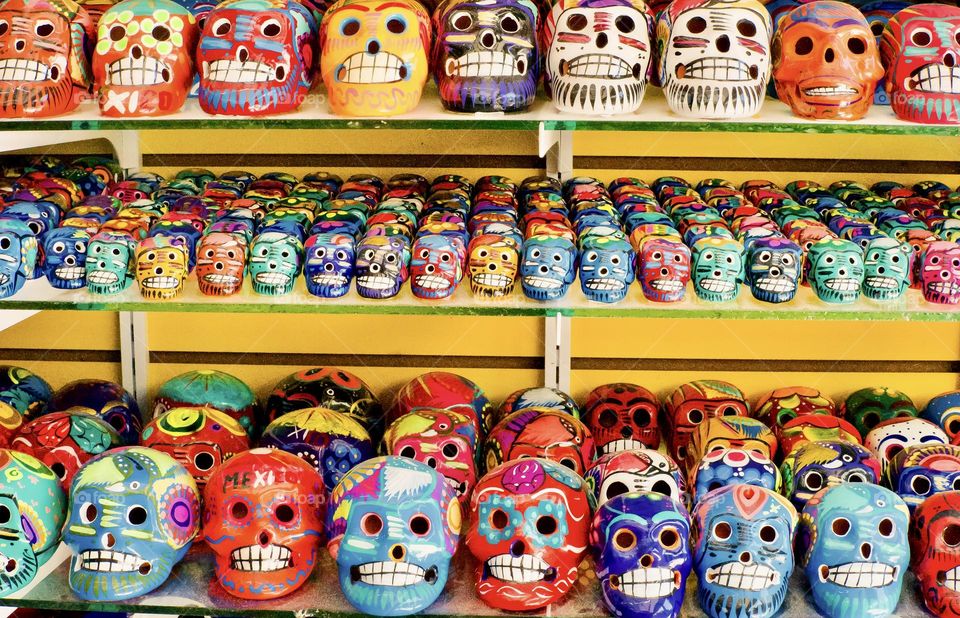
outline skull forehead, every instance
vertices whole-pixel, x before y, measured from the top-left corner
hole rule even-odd
[[[159,19],[158,15],[165,17],[160,23],[168,21],[171,16],[179,16],[193,21],[192,13],[185,7],[171,0],[123,0],[123,2],[113,5],[102,14],[100,22],[105,23],[117,21],[122,13],[129,12],[133,13],[131,21],[138,21],[149,17]],[[164,10],[165,14],[159,12]]]
[[[674,13],[673,20],[674,25],[686,24],[692,17],[702,17],[706,22],[706,30],[719,32],[736,30],[737,22],[744,19],[762,27],[762,31],[758,27],[758,35],[762,37],[771,31],[771,23],[769,15],[763,5],[752,0],[693,0],[686,2],[674,3],[667,11]],[[675,13],[673,9],[676,4],[680,4]]]
[[[868,28],[868,24],[859,10],[848,4],[826,0],[806,4],[802,4],[788,14],[777,27],[785,34],[794,26],[801,24],[805,24],[831,31],[835,31],[852,27]]]
[[[682,505],[675,500],[662,494],[651,492],[640,492],[629,494],[622,494],[612,498],[599,507],[596,519],[599,523],[598,530],[603,538],[608,539],[612,531],[627,523],[644,528],[648,528],[665,524],[674,524],[686,532],[689,528],[688,516]]]

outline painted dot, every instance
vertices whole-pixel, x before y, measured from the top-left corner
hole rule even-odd
[[[181,501],[174,504],[170,511],[171,517],[176,525],[183,527],[189,526],[191,522],[191,509],[187,503]]]

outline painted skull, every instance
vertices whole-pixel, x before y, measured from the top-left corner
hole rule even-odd
[[[54,412],[39,417],[21,426],[10,442],[10,448],[39,459],[54,473],[64,491],[68,491],[73,478],[80,467],[93,457],[114,448],[121,446],[123,440],[114,428],[99,418],[80,412]]]
[[[960,446],[948,444],[926,444],[922,445],[908,446],[892,458],[886,470],[884,484],[890,488],[907,504],[908,508],[912,511],[928,497],[940,492],[960,489]]]
[[[155,300],[163,300],[175,298],[183,289],[188,272],[188,253],[185,246],[165,236],[144,238],[138,245],[136,256],[136,274],[141,294],[145,298]]]
[[[384,450],[386,454],[415,459],[437,470],[463,502],[469,499],[477,479],[476,453],[478,438],[471,418],[450,410],[423,408],[417,408],[401,416],[390,425],[384,435]]]
[[[94,39],[94,23],[84,8],[72,0],[7,0],[0,4],[0,117],[8,118],[53,116],[69,112],[76,108],[93,83],[87,53],[88,44]]]
[[[468,247],[468,272],[471,290],[474,295],[483,298],[494,298],[508,296],[513,292],[516,283],[520,257],[517,242],[509,237],[493,234],[482,234],[472,238]]]
[[[317,24],[311,12],[294,0],[230,0],[221,3],[207,16],[197,50],[196,58],[199,75],[199,99],[202,110],[211,114],[251,115],[255,116],[293,111],[299,107],[314,82],[317,51]]]
[[[946,433],[937,425],[925,419],[910,417],[888,419],[877,424],[865,437],[864,444],[881,462],[882,468],[885,472],[891,460],[898,454],[908,447],[932,444],[949,444],[950,440]]]
[[[510,611],[529,610],[544,607],[565,597],[577,579],[579,564],[588,546],[592,497],[583,479],[562,465],[544,459],[530,458],[503,464],[488,472],[478,483],[471,502],[470,526],[466,535],[466,547],[479,562],[476,568],[476,592],[483,602],[494,608]]]
[[[217,581],[228,594],[245,599],[272,599],[294,592],[307,581],[318,561],[324,525],[326,494],[321,477],[312,466],[294,455],[273,449],[257,448],[240,453],[215,468],[203,492],[204,504],[203,536],[215,555],[214,569]]]
[[[97,42],[93,56],[93,73],[102,115],[116,117],[165,115],[179,111],[186,99],[194,78],[193,55],[199,35],[195,18],[188,9],[171,0],[125,0],[109,8],[99,20]]]
[[[29,279],[35,278],[39,252],[37,239],[35,235],[27,224],[14,219],[0,219],[0,298],[9,298],[18,292]]]
[[[695,505],[710,492],[721,487],[738,484],[759,486],[779,494],[781,487],[781,474],[769,456],[756,451],[739,448],[722,448],[705,454],[691,473],[690,485],[692,493],[692,500]]]
[[[662,494],[678,502],[684,502],[686,485],[684,477],[676,463],[669,456],[652,449],[640,448],[632,450],[606,454],[595,461],[583,476],[591,489],[598,505],[628,492],[650,492]]]
[[[670,108],[677,114],[701,118],[728,118],[751,117],[759,111],[770,74],[770,40],[772,29],[770,16],[765,7],[757,0],[684,0],[672,4],[659,15],[657,34],[660,63],[659,76]]]
[[[431,408],[448,410],[467,417],[470,421],[477,439],[493,424],[492,419],[493,407],[480,387],[472,381],[460,375],[447,372],[436,371],[422,374],[413,379],[398,390],[395,401],[390,409],[387,419],[391,423],[417,408]]]
[[[403,236],[366,236],[358,242],[355,270],[357,290],[361,297],[376,299],[391,298],[397,294],[409,275],[410,251],[409,241]]]
[[[781,466],[781,472],[783,480],[783,492],[798,508],[802,508],[815,494],[825,488],[844,483],[879,483],[881,476],[881,466],[879,460],[868,450],[858,444],[840,441],[818,441],[804,443],[796,447],[785,457]]]
[[[679,238],[660,237],[652,236],[642,240],[639,246],[636,269],[643,293],[647,299],[658,302],[675,302],[683,299],[691,274],[691,251]]]
[[[355,240],[351,235],[342,233],[321,233],[310,236],[305,243],[305,254],[304,275],[308,292],[313,295],[322,298],[336,298],[346,295],[349,291],[354,272],[355,252]]]
[[[797,512],[787,500],[773,491],[753,485],[731,485],[709,492],[697,505],[692,513],[693,567],[699,579],[698,594],[701,609],[711,618],[735,618],[741,616],[767,618],[777,613],[785,598],[789,579],[794,567],[792,542],[797,520]]]
[[[957,33],[960,28],[960,10],[956,6],[932,4],[919,4],[900,10],[887,23],[880,46],[883,63],[887,67],[886,84],[892,109],[897,116],[905,120],[927,124],[960,124],[960,97],[952,85],[954,79],[960,79],[960,68],[956,65],[960,54],[960,43],[957,39]]]
[[[912,570],[917,576],[920,592],[929,611],[940,618],[960,618],[960,547],[960,491],[948,491],[930,496],[913,510],[909,535],[912,557]]]
[[[692,262],[694,290],[699,298],[712,302],[732,301],[738,296],[744,275],[743,248],[739,241],[718,237],[706,237],[697,241],[692,247]]]
[[[545,51],[545,86],[559,111],[608,115],[630,113],[638,109],[643,100],[653,54],[652,46],[653,13],[642,0],[565,0],[555,4],[546,19],[541,34],[541,46]]]
[[[920,255],[917,271],[924,298],[931,303],[954,305],[960,303],[960,246],[953,242],[945,241],[934,241],[929,243]]]
[[[892,614],[900,598],[904,575],[910,556],[907,540],[909,512],[903,501],[889,489],[866,483],[833,486],[814,496],[803,510],[797,533],[796,547],[798,564],[804,568],[811,587],[816,606],[825,614],[835,618],[883,617]]]
[[[632,492],[612,499],[599,507],[593,521],[590,538],[591,548],[597,565],[597,572],[604,603],[612,615],[621,618],[645,617],[676,618],[681,610],[692,560],[687,540],[690,534],[689,516],[681,504],[661,494],[646,492]]]
[[[931,398],[921,413],[922,417],[936,424],[942,428],[952,441],[960,432],[960,391],[949,391]]]
[[[211,232],[202,237],[197,247],[196,275],[199,288],[202,294],[213,296],[227,296],[235,294],[241,290],[246,266],[247,243],[242,235],[224,232]]]
[[[383,616],[403,616],[421,611],[434,602],[443,590],[450,571],[450,561],[458,544],[462,520],[461,505],[454,492],[439,473],[425,464],[407,457],[388,457],[373,458],[352,469],[337,486],[331,496],[329,524],[330,541],[327,548],[337,563],[341,588],[348,601],[362,613]]]
[[[747,252],[747,260],[746,278],[754,297],[763,302],[779,303],[791,301],[796,293],[799,284],[802,253],[800,247],[792,241],[785,238],[772,237],[759,239],[751,243]]]
[[[766,456],[771,459],[775,456],[777,447],[776,439],[773,431],[760,421],[742,416],[727,416],[707,419],[695,428],[685,461],[679,462],[691,473],[703,457],[712,452],[733,448],[745,449]]]
[[[908,395],[900,391],[886,387],[868,387],[853,392],[846,399],[842,408],[842,415],[855,426],[861,435],[865,436],[882,421],[893,418],[905,418],[919,416],[915,405]]]
[[[862,438],[854,426],[842,418],[818,414],[797,417],[786,422],[778,432],[778,441],[782,457],[785,457],[798,446],[807,442],[826,441],[842,441],[860,444]]]
[[[412,245],[410,269],[411,290],[417,298],[434,299],[447,298],[455,292],[463,276],[466,248],[461,238],[439,234],[420,234]]]
[[[147,424],[141,434],[141,445],[170,455],[189,472],[202,492],[214,468],[231,457],[250,448],[250,440],[244,428],[231,416],[213,408],[172,408]]]
[[[69,516],[63,530],[63,539],[70,547],[72,556],[68,579],[71,590],[81,599],[95,601],[125,600],[153,591],[166,580],[171,570],[185,555],[198,531],[200,522],[200,497],[195,483],[189,473],[168,455],[148,448],[133,446],[106,452],[87,462],[77,473],[71,486]]]
[[[577,250],[573,242],[566,238],[541,235],[537,235],[526,239],[523,245],[520,267],[520,281],[524,294],[529,298],[541,301],[557,300],[563,298],[576,276]]]
[[[134,280],[136,243],[130,235],[111,232],[100,232],[92,237],[87,247],[87,259],[85,263],[87,289],[92,293],[100,295],[118,294],[131,286]]]
[[[660,442],[660,431],[658,425],[659,402],[655,394],[643,387],[628,383],[613,383],[599,386],[591,391],[586,400],[584,407],[584,419],[593,436],[598,448],[598,454],[606,454],[641,448],[658,449]]]
[[[330,492],[351,468],[374,456],[374,449],[368,433],[359,422],[345,414],[321,407],[299,409],[278,417],[265,428],[259,442],[260,446],[286,451],[303,459],[320,473],[327,488]]]
[[[58,289],[79,289],[86,286],[86,254],[90,236],[87,232],[74,228],[57,228],[46,234],[43,243],[43,268],[47,279],[51,286]]]
[[[625,298],[634,279],[634,253],[629,243],[623,240],[602,236],[585,240],[582,245],[578,270],[582,293],[588,300],[606,303],[617,303]]]
[[[537,53],[538,6],[530,0],[448,0],[440,5],[433,16],[436,35],[433,51],[433,63],[441,101],[446,109],[467,113],[524,111],[534,102],[537,87],[539,60]]]
[[[118,384],[106,380],[92,379],[82,379],[68,383],[55,392],[48,403],[45,413],[67,411],[84,413],[100,418],[117,431],[124,445],[133,445],[138,443],[142,424],[142,417],[137,403],[133,396]]]
[[[252,434],[256,426],[258,409],[254,394],[248,385],[231,374],[215,370],[204,369],[189,371],[170,378],[161,385],[154,398],[153,415],[158,417],[168,410],[175,408],[212,408],[228,415],[236,420],[248,434]]]
[[[853,241],[827,238],[819,241],[810,246],[806,256],[806,278],[814,292],[820,300],[830,303],[853,303],[859,296],[864,274],[863,252],[859,245]]]
[[[838,413],[836,405],[830,398],[817,389],[809,387],[797,386],[776,389],[766,394],[758,401],[754,412],[754,416],[772,428],[779,436],[784,425],[793,419],[811,415],[829,415],[836,416]]]
[[[697,380],[680,385],[670,396],[664,404],[666,427],[665,435],[670,445],[670,453],[677,462],[685,462],[693,431],[706,419],[724,416],[746,416],[749,412],[749,407],[741,390],[732,384],[716,380]]]
[[[569,395],[561,390],[549,387],[530,387],[516,390],[506,397],[499,407],[499,414],[494,417],[497,423],[508,415],[521,410],[532,407],[542,409],[547,408],[568,414],[577,419],[581,418],[580,409],[575,400]]]
[[[891,300],[901,297],[910,284],[913,268],[914,254],[909,245],[890,237],[882,236],[868,241],[864,250],[864,279],[862,287],[863,296],[876,300]]]
[[[827,0],[818,1],[800,5],[780,19],[773,44],[773,76],[779,98],[790,106],[796,115],[804,118],[854,120],[864,117],[872,104],[877,83],[884,71],[880,61],[876,40],[866,20],[857,8],[843,3]]]
[[[49,384],[41,377],[25,368],[9,365],[0,365],[0,429],[13,430],[19,427],[18,417],[30,418],[35,417],[43,413],[53,392]]]
[[[488,434],[484,449],[484,459],[489,470],[504,462],[527,457],[540,457],[558,462],[578,474],[584,474],[593,460],[595,449],[593,439],[585,425],[572,416],[553,409],[532,407],[518,411],[501,420]]]
[[[428,60],[431,37],[430,18],[423,6],[415,0],[337,0],[325,11],[321,27],[321,74],[328,93],[331,111],[337,115],[360,116],[390,116],[409,112],[418,105],[428,74]]]
[[[261,295],[274,296],[289,294],[293,290],[297,278],[301,273],[304,250],[301,241],[294,235],[281,232],[262,232],[255,237],[251,246],[248,268],[254,292]]]

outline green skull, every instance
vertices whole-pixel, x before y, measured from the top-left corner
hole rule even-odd
[[[810,246],[807,256],[807,279],[818,298],[828,303],[850,303],[855,301],[859,296],[864,274],[863,256],[860,246],[853,241],[825,238]]]
[[[706,237],[695,242],[692,249],[693,275],[694,288],[697,296],[707,301],[720,302],[734,300],[738,295],[743,278],[743,247],[738,241],[717,237]]]
[[[95,235],[90,241],[87,248],[86,273],[87,289],[94,294],[117,294],[129,288],[134,280],[134,263],[136,243],[130,236],[120,233],[102,232]]]
[[[901,417],[918,417],[918,411],[912,400],[905,393],[886,387],[869,387],[855,391],[847,397],[843,407],[843,416],[864,436],[879,423],[889,419]]]
[[[303,245],[295,235],[278,232],[263,232],[255,238],[250,252],[249,270],[254,292],[261,295],[276,296],[287,294],[291,292],[302,269]]]
[[[876,300],[889,300],[901,297],[910,284],[911,265],[913,260],[913,252],[909,245],[888,237],[879,237],[869,241],[865,249],[864,268],[865,273],[862,291],[866,297]]]

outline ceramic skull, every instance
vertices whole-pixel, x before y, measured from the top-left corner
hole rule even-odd
[[[509,237],[496,234],[482,234],[472,238],[468,246],[468,271],[471,290],[474,295],[483,298],[496,298],[511,295],[516,284],[520,258],[518,242]]]
[[[867,449],[860,445],[836,440],[803,443],[795,448],[785,457],[781,466],[781,472],[783,479],[783,492],[798,508],[802,508],[818,492],[827,487],[844,483],[879,483],[882,471],[879,460]]]
[[[914,254],[909,245],[892,238],[884,236],[869,240],[864,249],[864,279],[862,287],[863,296],[876,300],[889,300],[901,297],[910,285],[913,270]]]
[[[419,375],[398,390],[394,403],[389,412],[388,421],[392,422],[417,408],[432,408],[449,410],[469,418],[478,438],[487,428],[492,426],[492,406],[481,388],[471,380],[463,376],[449,372],[435,371]]]
[[[724,416],[746,416],[750,410],[741,390],[733,384],[717,380],[696,380],[680,385],[667,399],[664,406],[665,434],[670,446],[670,454],[678,461],[683,463],[686,459],[693,432],[705,419]]]
[[[143,238],[138,245],[136,253],[136,275],[141,294],[144,298],[154,300],[166,300],[174,298],[180,294],[188,274],[188,253],[185,246],[165,236]]]
[[[699,298],[712,302],[721,302],[734,300],[739,294],[744,272],[743,247],[739,241],[718,237],[706,237],[695,242],[692,249],[692,265],[694,289]]]
[[[960,614],[960,548],[960,491],[948,491],[930,496],[914,510],[909,534],[912,557],[912,570],[917,576],[920,592],[929,611],[940,618],[958,618]]]
[[[614,383],[598,386],[588,395],[584,407],[584,419],[593,436],[598,448],[598,454],[606,454],[639,448],[658,448],[660,443],[660,432],[658,426],[659,400],[651,391],[637,385],[626,383]]]
[[[540,43],[545,52],[545,85],[559,111],[608,115],[636,112],[642,101],[649,76],[653,51],[653,13],[642,0],[566,0],[555,4],[545,20]]]
[[[705,454],[696,467],[691,470],[690,483],[692,494],[692,501],[695,505],[710,492],[721,487],[737,484],[754,485],[779,493],[781,486],[781,476],[779,470],[768,455],[756,451],[739,448],[722,448]]]
[[[960,247],[955,243],[947,241],[933,241],[927,245],[920,256],[917,271],[924,297],[928,302],[940,304],[960,304]]]
[[[356,287],[359,294],[365,298],[381,299],[395,296],[409,276],[410,252],[410,242],[403,236],[365,236],[357,245],[357,255],[355,267]]]
[[[960,431],[960,391],[948,391],[931,398],[921,413],[922,417],[936,424],[943,429],[952,440]]]
[[[585,297],[592,301],[607,303],[617,303],[625,298],[635,277],[634,268],[635,256],[632,248],[627,241],[608,237],[589,237],[582,244],[578,272],[582,291]]]
[[[577,250],[573,242],[566,238],[542,235],[535,235],[525,240],[520,261],[520,281],[524,294],[529,298],[542,301],[557,300],[563,298],[576,276]]]
[[[100,232],[92,237],[87,247],[87,258],[85,264],[87,289],[94,294],[117,294],[131,286],[134,280],[136,243],[130,235],[112,232]]]
[[[660,62],[659,76],[671,110],[682,115],[703,118],[735,118],[752,116],[760,110],[770,72],[770,39],[772,32],[771,20],[766,8],[755,0],[684,0],[672,4],[660,14],[657,26],[657,36]]]
[[[158,417],[168,410],[175,408],[212,408],[228,415],[239,423],[249,435],[253,433],[257,422],[258,408],[255,396],[249,386],[235,376],[218,370],[202,369],[185,372],[170,378],[161,385],[156,393],[153,410],[154,417]]]
[[[644,296],[650,300],[660,302],[673,302],[682,300],[685,296],[686,287],[691,277],[691,251],[679,238],[648,236],[640,242],[637,257],[637,274]]]
[[[247,242],[241,234],[222,232],[211,232],[203,236],[199,242],[196,252],[197,260],[196,265],[197,283],[202,294],[213,296],[228,296],[239,292],[242,288],[246,268]]]
[[[111,381],[95,379],[84,379],[71,382],[58,389],[52,396],[46,407],[45,413],[68,411],[88,414],[99,418],[111,426],[119,435],[124,445],[133,445],[138,443],[142,424],[142,418],[139,407],[133,396],[119,385]]]
[[[342,233],[321,233],[310,236],[305,243],[305,254],[304,275],[308,291],[315,296],[322,298],[336,298],[348,294],[354,271],[355,253],[355,240],[351,235]]]
[[[90,236],[86,231],[73,228],[57,228],[46,234],[43,243],[43,268],[47,279],[51,286],[58,289],[80,289],[86,285],[86,254]]]
[[[772,303],[788,302],[795,296],[800,280],[802,253],[799,245],[788,239],[779,237],[757,239],[749,245],[746,258],[746,281],[750,285],[753,296],[759,300]]]
[[[864,276],[863,253],[859,245],[849,240],[833,239],[827,238],[814,243],[807,252],[806,267],[806,279],[819,299],[829,303],[853,303],[859,296]]]
[[[652,449],[641,448],[622,452],[606,454],[595,461],[583,476],[591,489],[598,505],[625,493],[638,491],[659,493],[679,502],[685,502],[685,479],[678,466],[669,456]]]
[[[460,237],[441,234],[420,234],[414,242],[411,251],[410,275],[412,292],[417,298],[434,299],[447,298],[455,292],[463,276],[466,253],[466,246]]]
[[[877,424],[864,438],[864,444],[880,461],[884,472],[893,458],[907,447],[929,444],[950,444],[950,439],[940,427],[926,419],[909,417],[887,419]]]
[[[7,298],[14,295],[25,285],[26,281],[35,277],[39,252],[37,238],[28,225],[20,221],[12,219],[0,219],[0,298]]]
[[[501,420],[488,434],[484,449],[484,457],[488,471],[503,462],[526,457],[541,457],[555,461],[582,475],[593,461],[595,449],[593,439],[585,425],[570,415],[552,409],[532,407],[520,410]]]
[[[292,291],[303,266],[303,245],[297,236],[283,232],[270,231],[258,233],[251,245],[248,269],[254,293],[271,296],[286,295]]]
[[[855,426],[861,435],[865,436],[882,421],[893,418],[908,418],[918,416],[918,412],[914,403],[909,396],[902,392],[888,387],[880,387],[863,388],[853,392],[846,399],[842,407],[842,415]]]
[[[960,446],[933,443],[928,444],[908,446],[892,458],[886,469],[884,484],[895,492],[907,505],[911,512],[928,497],[940,492],[960,489]]]

